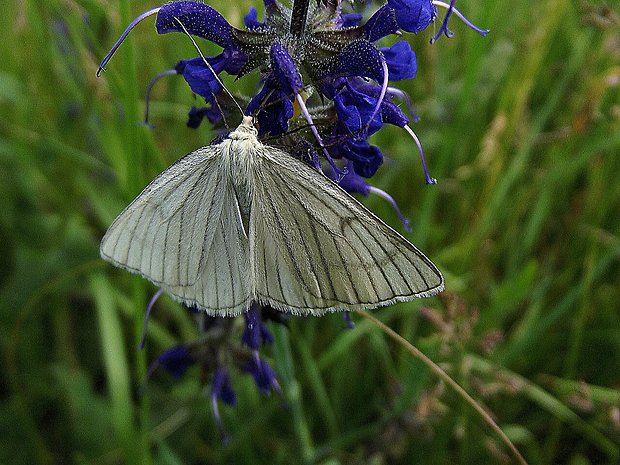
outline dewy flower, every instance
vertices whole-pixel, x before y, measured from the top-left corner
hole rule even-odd
[[[235,111],[233,106],[222,97],[222,87],[217,75],[223,73],[241,77],[257,69],[261,72],[262,87],[246,106],[246,112],[256,116],[260,136],[269,138],[271,145],[278,145],[301,158],[324,156],[340,179],[346,167],[365,177],[371,177],[383,162],[383,156],[378,148],[367,142],[367,138],[386,124],[406,125],[410,122],[391,100],[394,93],[388,90],[388,82],[413,78],[418,70],[415,55],[406,41],[400,40],[388,47],[379,47],[375,44],[382,38],[404,31],[420,33],[437,17],[437,5],[448,7],[448,13],[441,29],[447,31],[447,19],[454,10],[454,0],[448,5],[442,2],[427,0],[389,0],[363,23],[358,12],[344,11],[346,6],[339,1],[292,0],[292,8],[273,0],[264,0],[265,12],[263,21],[259,21],[256,9],[252,8],[244,19],[245,29],[238,29],[229,24],[220,13],[205,3],[179,0],[143,13],[132,23],[102,64],[102,69],[127,33],[140,21],[156,13],[156,28],[159,33],[184,32],[217,44],[223,51],[215,56],[182,60],[175,67],[176,72],[184,77],[194,93],[203,97],[208,109],[194,108],[190,114],[189,125],[195,128],[205,116],[214,124],[225,124],[227,115]],[[427,182],[434,182],[424,167]],[[312,142],[310,150],[300,139]],[[299,130],[291,135],[290,128]],[[333,160],[343,159],[343,164]]]
[[[244,18],[244,29],[235,28],[217,11],[205,3],[194,1],[177,1],[154,8],[138,16],[128,27],[101,63],[99,74],[130,31],[145,18],[156,14],[155,26],[158,33],[180,32],[214,43],[222,49],[216,56],[200,56],[179,61],[173,69],[161,73],[148,85],[147,98],[153,84],[161,77],[173,74],[181,75],[194,93],[204,99],[204,106],[191,108],[187,125],[197,128],[205,118],[220,130],[229,129],[227,121],[239,121],[238,105],[222,87],[220,75],[224,73],[241,78],[256,71],[260,74],[260,87],[254,95],[239,98],[245,114],[254,115],[260,138],[304,160],[351,192],[379,194],[392,205],[407,228],[408,223],[389,194],[370,185],[366,179],[374,175],[384,161],[383,153],[367,139],[388,124],[403,128],[418,148],[427,184],[436,183],[428,172],[419,140],[409,125],[409,118],[398,104],[404,103],[413,121],[417,121],[408,96],[389,83],[414,78],[418,69],[415,53],[407,41],[399,40],[380,46],[379,41],[389,36],[402,35],[402,31],[418,34],[437,18],[437,6],[447,9],[447,13],[434,40],[441,35],[451,36],[447,21],[453,13],[482,35],[488,32],[475,27],[454,6],[455,0],[448,4],[438,0],[389,0],[375,11],[367,14],[352,10],[350,4],[341,0],[287,0],[287,4],[274,0],[264,0],[264,17],[260,21],[257,9],[251,8]],[[213,375],[211,400],[216,421],[221,425],[217,402],[235,403],[225,356],[213,348],[215,343],[212,338],[206,343],[178,346],[160,356],[153,366],[163,366],[175,376],[182,376],[190,365],[199,363]],[[259,355],[259,347],[273,339],[260,318],[269,314],[268,309],[253,306],[246,312],[242,343],[247,349],[237,367],[253,376],[261,392],[280,391],[274,370]],[[216,320],[202,321],[208,334],[223,323]],[[230,348],[238,358],[239,349]],[[149,314],[154,301],[149,302]]]

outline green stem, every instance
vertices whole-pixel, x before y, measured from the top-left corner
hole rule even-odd
[[[295,36],[299,37],[303,36],[305,29],[307,19],[307,15],[309,7],[309,0],[294,0],[292,13],[291,16],[290,32]]]
[[[275,325],[273,328],[275,338],[274,351],[274,357],[276,361],[279,375],[283,385],[283,390],[292,414],[294,428],[300,449],[300,453],[303,458],[303,463],[309,464],[314,462],[315,453],[309,426],[305,417],[303,406],[301,387],[295,376],[295,372],[288,330],[280,325]]]
[[[145,165],[143,137],[137,124],[141,119],[139,107],[138,82],[135,55],[133,44],[129,42],[123,49],[122,71],[123,75],[123,102],[126,118],[124,140],[126,145],[125,158],[127,178],[124,188],[124,195],[129,199],[133,198],[144,186],[144,174],[143,169]],[[139,397],[136,430],[136,435],[139,443],[135,445],[136,452],[140,465],[148,465],[152,463],[149,445],[148,431],[150,406],[148,393]],[[143,321],[143,313],[145,308],[144,283],[136,278],[132,285],[134,317],[133,316],[134,337],[131,342],[137,346],[142,331]],[[141,381],[145,377],[147,368],[146,355],[145,351],[133,350],[136,375]],[[131,1],[123,0],[120,4],[120,15],[123,24],[129,24],[134,17],[131,11]]]
[[[360,315],[369,320],[386,334],[402,346],[416,358],[426,365],[436,376],[455,390],[459,396],[465,400],[481,417],[500,438],[510,450],[518,463],[522,465],[527,465],[526,461],[514,445],[507,436],[493,420],[489,414],[455,381],[443,370],[429,358],[409,342],[389,327],[366,311],[358,311]]]

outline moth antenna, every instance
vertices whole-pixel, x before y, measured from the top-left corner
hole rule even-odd
[[[183,24],[179,19],[175,17],[175,19],[189,38],[205,64],[212,73],[214,77],[221,86],[228,96],[230,97],[237,107],[241,115],[244,115],[244,111],[239,104],[232,94],[226,87],[213,68],[207,60],[201,50],[197,44],[194,39]],[[225,116],[223,111],[214,95],[214,100],[221,112],[224,123],[228,126],[226,122]]]

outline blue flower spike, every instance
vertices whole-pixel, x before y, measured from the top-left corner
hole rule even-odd
[[[244,18],[245,28],[241,30],[230,25],[222,15],[207,4],[196,1],[175,1],[147,11],[136,18],[123,33],[101,64],[100,72],[130,31],[145,18],[156,14],[155,26],[158,33],[181,32],[212,42],[223,49],[217,56],[184,59],[174,68],[186,81],[194,93],[204,98],[207,107],[191,109],[188,122],[189,127],[197,127],[205,117],[216,126],[225,125],[230,108],[223,104],[222,86],[219,76],[223,71],[238,78],[258,68],[261,73],[262,89],[246,104],[245,113],[256,115],[260,137],[270,137],[270,142],[300,157],[307,157],[308,151],[302,140],[308,130],[296,137],[286,135],[292,127],[299,128],[298,114],[302,116],[314,141],[315,152],[321,153],[340,183],[348,168],[365,177],[372,176],[383,162],[383,156],[378,148],[368,143],[367,139],[386,124],[394,124],[405,129],[408,122],[402,111],[390,100],[395,97],[403,99],[413,115],[408,97],[388,83],[413,78],[417,72],[416,56],[407,41],[399,40],[389,47],[377,47],[376,42],[389,35],[400,35],[404,31],[418,34],[437,18],[437,5],[448,9],[439,33],[450,35],[447,24],[452,12],[481,34],[488,32],[476,27],[454,8],[455,0],[448,4],[438,0],[389,0],[364,22],[362,14],[344,11],[347,7],[338,1],[317,1],[315,8],[309,8],[310,0],[293,0],[291,9],[285,8],[274,0],[264,0],[265,17],[259,22],[257,10],[252,7]],[[318,171],[322,171],[321,163],[311,163]],[[433,180],[425,169],[427,183],[432,184]]]
[[[155,27],[159,35],[174,32],[188,34],[200,56],[180,60],[174,68],[159,73],[149,84],[146,96],[145,124],[149,125],[148,113],[151,89],[163,77],[175,74],[183,77],[190,89],[205,104],[192,107],[188,115],[188,127],[197,128],[206,118],[223,138],[228,130],[227,117],[235,110],[254,116],[260,139],[297,157],[338,183],[348,192],[377,195],[388,201],[408,231],[409,223],[392,196],[367,182],[383,164],[384,154],[368,139],[388,124],[404,129],[416,144],[427,185],[438,182],[429,175],[421,142],[409,124],[418,120],[408,95],[390,84],[415,78],[418,70],[416,55],[407,40],[396,40],[389,46],[379,46],[378,42],[388,36],[403,36],[403,32],[421,34],[437,17],[437,6],[448,10],[432,43],[442,35],[453,37],[448,25],[452,13],[484,37],[489,31],[477,27],[455,8],[456,0],[390,0],[368,16],[352,11],[348,4],[339,0],[291,0],[291,9],[273,0],[263,0],[265,12],[261,22],[254,7],[243,18],[244,28],[236,29],[215,9],[200,1],[174,1],[142,13],[131,22],[102,61],[97,72],[99,76],[123,41],[138,23],[151,16],[156,16]],[[244,315],[245,326],[241,332],[241,343],[231,340],[238,327],[222,316],[197,318],[203,337],[197,341],[178,345],[162,353],[149,367],[147,380],[159,366],[176,378],[182,377],[192,365],[198,365],[211,381],[210,400],[214,419],[225,443],[231,438],[224,428],[219,408],[221,402],[233,406],[236,402],[229,370],[233,366],[252,377],[260,393],[282,392],[274,370],[258,351],[273,342],[273,337],[263,319],[286,324],[279,311],[254,303]],[[239,79],[254,71],[260,73],[260,87],[253,95],[234,97],[223,86],[220,76],[225,73]],[[222,50],[214,56],[204,56],[193,37],[216,44]],[[161,289],[148,302],[140,348],[145,345],[147,324]],[[348,311],[343,316],[347,328],[354,327]]]
[[[273,343],[273,336],[262,321],[263,308],[254,304],[245,315],[246,328],[241,337],[241,344],[251,350],[232,349],[224,340],[231,334],[231,320],[223,317],[208,317],[208,321],[200,326],[204,332],[204,338],[198,341],[177,345],[163,352],[149,367],[145,382],[149,380],[158,368],[162,368],[176,379],[180,379],[192,365],[198,365],[204,372],[212,374],[210,397],[213,416],[222,437],[222,442],[227,443],[230,438],[223,425],[219,409],[219,401],[233,406],[237,403],[227,365],[231,364],[237,367],[243,372],[252,376],[260,393],[266,395],[274,391],[283,394],[275,370],[259,354],[260,346]],[[150,309],[158,296],[156,293],[149,304]],[[273,321],[279,321],[274,316]],[[223,365],[220,361],[227,361]]]

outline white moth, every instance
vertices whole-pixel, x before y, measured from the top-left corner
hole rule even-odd
[[[143,276],[181,302],[219,316],[232,316],[246,311],[252,302],[258,302],[287,313],[319,315],[331,311],[369,309],[436,294],[444,289],[443,277],[437,267],[413,245],[328,178],[285,152],[262,144],[258,139],[251,117],[244,117],[243,122],[221,143],[196,150],[178,161],[152,181],[134,201],[119,215],[105,234],[100,247],[101,256],[115,265]]]

